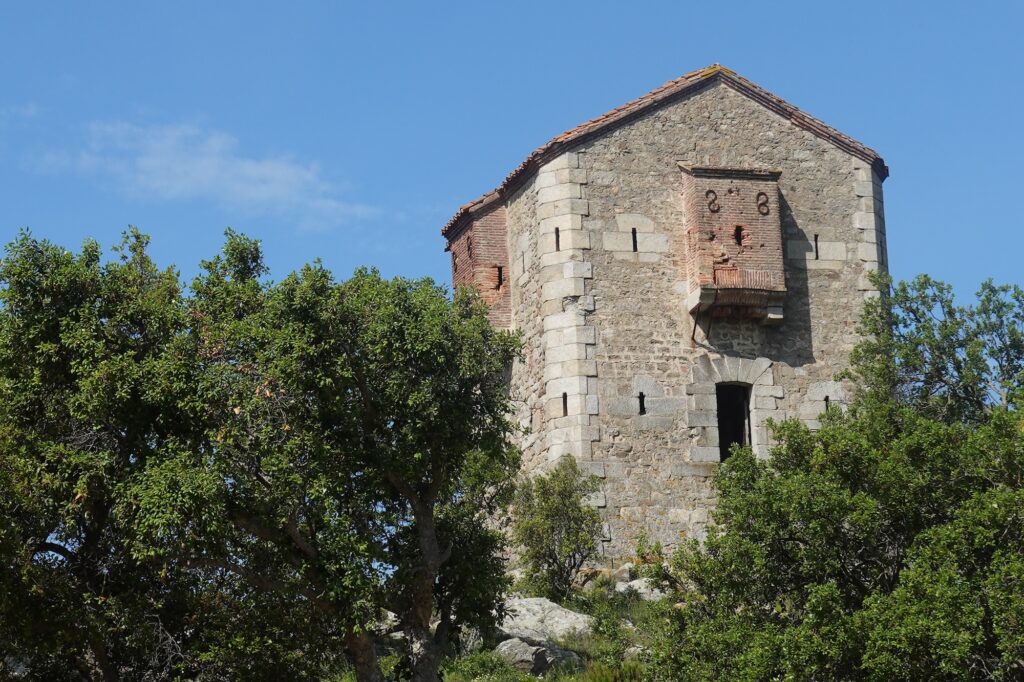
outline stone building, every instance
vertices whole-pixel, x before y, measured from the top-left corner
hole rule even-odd
[[[475,286],[490,306],[494,324],[522,332],[526,351],[512,371],[514,397],[529,433],[521,441],[527,471],[539,471],[568,455],[602,479],[602,491],[592,500],[606,521],[604,549],[610,559],[630,555],[640,530],[671,547],[684,537],[702,537],[715,496],[710,481],[732,442],[750,444],[759,457],[767,457],[772,439],[765,420],[795,417],[814,427],[827,405],[842,405],[848,393],[833,377],[846,365],[864,299],[877,294],[867,275],[887,266],[881,186],[888,168],[875,152],[725,68],[715,65],[686,75],[551,140],[531,154],[497,189],[462,207],[442,230],[451,253],[454,284]]]

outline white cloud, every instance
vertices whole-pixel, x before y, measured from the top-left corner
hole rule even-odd
[[[303,229],[321,230],[339,226],[354,218],[368,217],[378,212],[372,207],[342,200],[337,187],[323,179],[317,164],[300,162],[288,157],[251,157],[240,153],[237,139],[225,133],[188,124],[141,126],[124,122],[103,122],[90,125],[87,146],[75,154],[48,154],[39,164],[46,171],[70,171],[114,180],[121,189],[134,195],[168,201],[183,200],[208,200],[233,216],[258,215],[275,217]]]

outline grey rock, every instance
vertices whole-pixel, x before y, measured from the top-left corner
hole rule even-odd
[[[547,643],[539,645],[528,642],[518,638],[502,641],[496,648],[496,652],[518,670],[533,675],[542,675],[553,667],[574,668],[578,669],[583,666],[580,657],[574,652],[568,651]]]
[[[636,658],[648,653],[648,649],[639,645],[632,645],[625,649],[623,656],[627,660]]]
[[[640,578],[629,582],[620,582],[615,585],[616,592],[623,593],[632,591],[636,593],[643,601],[656,601],[663,598],[667,595],[660,590],[647,578]]]
[[[387,610],[383,610],[378,618],[371,626],[375,632],[383,634],[391,633],[399,630],[399,619],[397,614]]]
[[[510,598],[505,603],[508,612],[498,629],[507,638],[519,638],[536,641],[541,641],[564,638],[574,633],[587,634],[592,630],[593,619],[589,616],[572,611],[544,598]]]
[[[633,568],[633,564],[631,562],[627,562],[612,570],[610,574],[610,577],[618,582],[626,582],[630,580],[631,576],[631,572]]]

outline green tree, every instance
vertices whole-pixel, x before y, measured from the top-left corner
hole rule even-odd
[[[320,265],[307,266],[278,284],[266,283],[258,244],[230,234],[223,256],[207,263],[190,302],[197,356],[204,360],[200,401],[208,407],[208,453],[186,453],[174,462],[176,480],[195,480],[192,493],[170,508],[159,481],[147,507],[158,520],[141,543],[187,563],[232,572],[258,589],[299,598],[329,618],[363,680],[382,679],[369,629],[385,608],[397,614],[407,637],[405,672],[414,680],[436,680],[438,665],[459,628],[490,625],[499,610],[504,581],[500,535],[486,527],[486,517],[504,503],[519,457],[507,438],[513,429],[505,370],[519,349],[515,338],[490,328],[483,306],[467,292],[451,300],[429,280],[383,280],[377,273],[363,270],[341,283]],[[193,548],[189,557],[176,556],[181,546]],[[208,510],[205,521],[194,514],[197,507]]]
[[[147,239],[133,229],[124,238],[112,262],[102,264],[98,245],[88,241],[77,255],[24,233],[9,246],[0,270],[0,511],[0,660],[15,661],[37,679],[140,679],[146,671],[173,665],[174,651],[164,646],[166,638],[180,640],[196,585],[190,579],[170,581],[160,568],[135,559],[128,544],[133,515],[123,495],[161,454],[170,449],[189,449],[196,444],[198,415],[190,399],[190,378],[173,359],[188,320],[175,271],[157,269],[146,253]]]
[[[922,274],[910,282],[901,282],[891,287],[888,278],[877,276],[876,283],[888,294],[866,306],[861,325],[865,338],[852,355],[854,371],[862,389],[911,407],[942,421],[986,420],[992,406],[1018,407],[1024,384],[1024,290],[1014,285],[998,286],[987,280],[979,289],[976,306],[957,305],[950,286]]]
[[[489,514],[506,504],[519,456],[507,438],[513,430],[505,371],[519,349],[516,338],[490,328],[482,305],[467,292],[450,299],[428,280],[386,280],[367,270],[339,283],[318,263],[275,283],[267,280],[258,243],[230,232],[222,254],[207,262],[187,294],[172,270],[158,271],[146,254],[146,238],[132,232],[114,263],[104,264],[92,242],[78,256],[25,235],[9,247],[0,274],[5,285],[0,320],[0,549],[1,555],[0,652],[44,678],[130,679],[146,676],[269,679],[323,676],[344,650],[362,680],[382,680],[370,630],[385,608],[397,614],[408,637],[404,671],[414,680],[437,680],[437,666],[459,629],[492,625],[505,584],[501,536],[485,524]]]
[[[948,680],[1019,679],[1024,669],[1024,586],[1021,557],[1024,553],[1024,422],[1016,408],[1019,397],[1021,296],[1019,288],[983,286],[977,307],[955,307],[949,288],[923,277],[868,306],[864,320],[868,336],[855,355],[854,376],[860,381],[858,397],[846,412],[830,409],[816,433],[793,421],[778,425],[771,460],[762,462],[743,449],[721,466],[715,481],[720,499],[706,544],[686,544],[672,557],[667,574],[680,602],[654,651],[658,679]]]
[[[512,539],[521,549],[521,560],[527,571],[526,582],[530,589],[560,602],[570,596],[576,577],[585,564],[596,555],[598,538],[601,532],[601,521],[598,511],[587,503],[586,497],[599,490],[599,480],[594,476],[583,475],[573,458],[563,458],[552,471],[521,482],[515,497]]]

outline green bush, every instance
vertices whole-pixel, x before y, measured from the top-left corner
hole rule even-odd
[[[517,670],[510,664],[494,651],[483,651],[447,661],[442,669],[444,682],[533,682],[533,678]]]
[[[572,458],[566,458],[551,472],[523,482],[517,491],[514,507],[513,541],[522,549],[522,561],[528,573],[522,583],[527,591],[562,602],[570,596],[577,575],[586,562],[595,557],[601,530],[601,521],[597,510],[585,504],[585,498],[599,489],[598,478],[582,474]]]
[[[578,682],[639,682],[644,679],[645,668],[638,663],[628,661],[618,665],[612,666],[596,663],[590,666],[581,674],[574,679]]]

